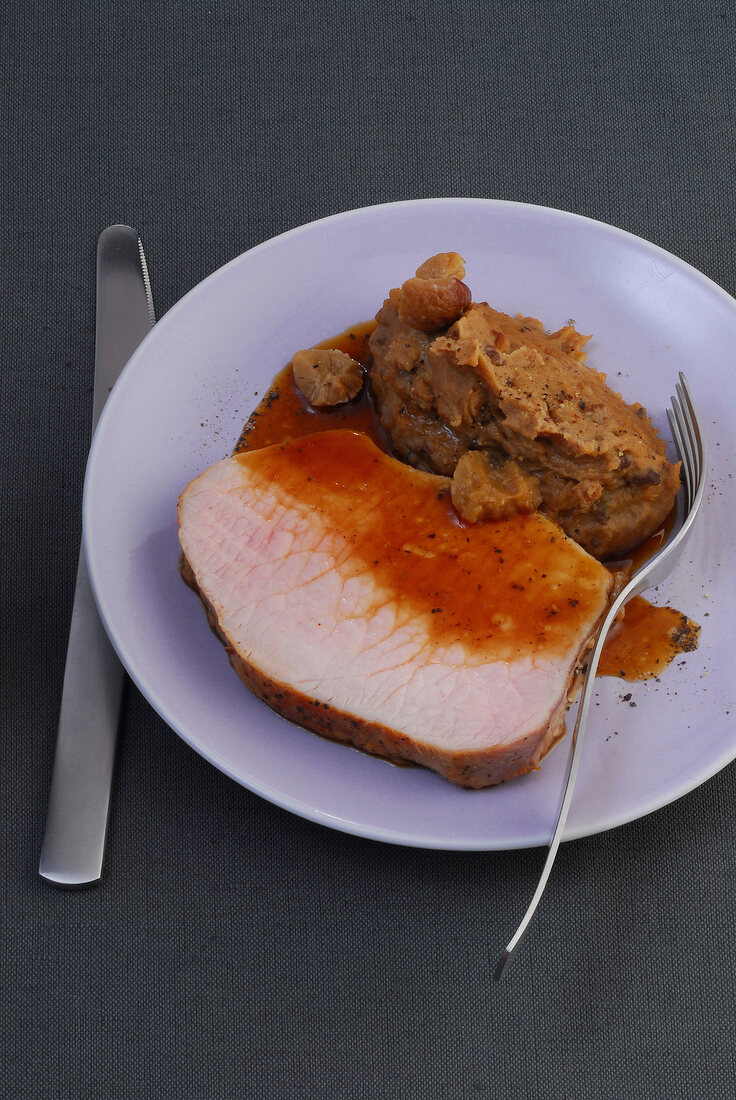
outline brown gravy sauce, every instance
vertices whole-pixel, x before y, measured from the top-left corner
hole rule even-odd
[[[308,404],[294,383],[291,366],[287,365],[274,379],[268,392],[247,422],[235,448],[235,453],[290,441],[301,436],[338,428],[364,432],[386,453],[392,454],[389,438],[380,425],[376,410],[366,385],[354,401],[332,408],[318,409]],[[371,361],[368,341],[377,324],[374,320],[353,327],[335,338],[326,340],[317,346],[344,351],[367,368]]]
[[[290,364],[277,375],[267,393],[247,422],[235,448],[235,453],[287,442],[300,437],[337,428],[365,432],[385,453],[392,454],[390,440],[381,427],[367,386],[353,402],[330,409],[314,409],[301,395],[294,383]],[[631,682],[655,678],[679,655],[697,648],[700,627],[674,608],[654,606],[642,597],[636,597],[627,604],[622,617],[611,632],[602,653],[597,675],[618,677]],[[344,351],[368,368],[371,361],[369,338],[375,327],[375,320],[353,326],[338,336],[324,340],[319,346]],[[652,556],[667,537],[674,521],[674,511],[661,528],[636,548],[626,560],[607,564],[630,573]]]
[[[612,628],[603,650],[599,664],[598,675],[619,677],[630,682],[647,680],[657,676],[679,655],[697,649],[700,627],[681,612],[667,606],[657,607],[638,595],[627,603],[623,620]]]
[[[450,500],[449,482],[392,459],[372,444],[363,433],[335,431],[309,435],[259,451],[259,462],[248,464],[248,484],[265,495],[274,484],[319,518],[325,532],[341,532],[350,547],[350,564],[335,565],[342,577],[357,580],[370,573],[372,597],[361,596],[361,613],[373,618],[389,601],[398,627],[422,618],[427,637],[437,645],[451,648],[461,645],[471,661],[479,653],[483,659],[512,660],[517,656],[538,657],[544,661],[569,652],[594,622],[604,605],[610,580],[606,569],[569,540],[560,538],[558,528],[539,513],[515,515],[506,520],[470,525],[460,522]]]

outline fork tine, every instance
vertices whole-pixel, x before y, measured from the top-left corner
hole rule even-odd
[[[681,461],[681,478],[685,494],[685,514],[689,511],[694,497],[695,489],[692,473],[692,465],[690,444],[686,437],[684,429],[684,417],[679,399],[672,395],[671,400],[671,407],[667,409],[667,415],[674,441],[676,450]]]
[[[679,402],[673,398],[674,413],[670,420],[671,426],[674,418],[678,427],[672,432],[679,450],[686,479],[689,483],[689,491],[686,502],[686,512],[696,507],[705,490],[706,463],[704,435],[686,378],[681,372],[677,387]]]
[[[697,480],[699,464],[697,450],[697,441],[692,418],[686,395],[679,382],[676,388],[679,400],[677,404],[676,411],[678,422],[686,452],[682,457],[687,466],[694,487]]]
[[[680,372],[680,381],[677,387],[683,409],[686,414],[686,425],[690,439],[695,459],[694,472],[696,480],[701,477],[704,457],[704,449],[701,430],[691,393],[684,374]]]

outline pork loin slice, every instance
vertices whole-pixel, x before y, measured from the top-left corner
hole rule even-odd
[[[339,429],[240,454],[216,463],[188,485],[179,502],[180,539],[188,578],[199,593],[235,668],[249,688],[282,716],[319,733],[391,759],[423,764],[462,787],[488,787],[530,771],[563,732],[570,688],[580,659],[612,596],[611,573],[540,513],[464,526],[451,506],[449,479],[416,470],[384,454],[363,434]]]

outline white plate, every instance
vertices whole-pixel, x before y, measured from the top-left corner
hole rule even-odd
[[[195,288],[156,325],[127,366],[106,404],[90,453],[84,503],[86,551],[101,615],[128,672],[157,711],[190,745],[225,773],[272,802],[317,822],[358,835],[413,846],[464,850],[524,847],[546,843],[557,804],[568,738],[547,755],[540,771],[498,788],[476,792],[460,790],[422,769],[401,769],[311,734],[277,717],[249,693],[227,663],[224,649],[210,632],[202,608],[177,573],[176,501],[187,481],[232,449],[247,415],[292,353],[376,314],[389,288],[398,285],[434,252],[456,250],[464,256],[473,296],[507,312],[532,314],[554,329],[573,318],[579,331],[595,334],[587,346],[588,358],[628,400],[639,399],[668,438],[664,408],[679,370],[687,372],[705,427],[710,467],[708,496],[683,560],[653,601],[670,603],[703,624],[701,645],[649,685],[599,679],[566,838],[587,835],[639,817],[683,795],[736,757],[733,645],[736,593],[733,575],[736,523],[732,477],[736,431],[736,302],[705,276],[655,246],[607,225],[551,209],[492,200],[438,199],[398,203],[351,211],[293,230],[238,257]]]

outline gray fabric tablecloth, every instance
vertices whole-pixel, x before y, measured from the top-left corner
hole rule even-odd
[[[471,854],[409,850],[351,837],[308,823],[250,794],[189,750],[132,687],[127,690],[105,878],[94,891],[65,893],[48,888],[37,875],[81,525],[81,499],[91,411],[96,237],[109,222],[130,222],[144,235],[159,315],[208,273],[256,243],[310,219],[371,203],[439,195],[498,197],[559,207],[621,226],[676,253],[733,293],[736,285],[734,5],[710,0],[418,3],[400,0],[150,3],[17,3],[2,16],[3,265],[2,604],[2,883],[0,1093],[8,1097],[560,1098],[734,1097],[734,995],[736,880],[733,765],[676,803],[627,826],[563,846],[550,890],[521,957],[501,984],[492,983],[494,961],[526,906],[542,862],[542,850]]]

